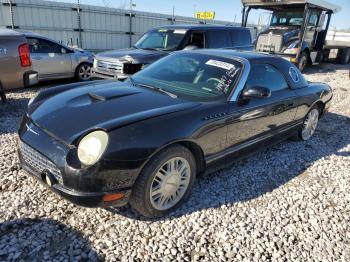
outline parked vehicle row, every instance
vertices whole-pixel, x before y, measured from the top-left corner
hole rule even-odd
[[[133,47],[128,49],[104,52],[96,55],[93,67],[93,77],[100,79],[115,79],[124,80],[145,67],[172,52],[180,50],[192,50],[204,48],[230,48],[240,50],[253,51],[252,39],[249,29],[237,27],[229,26],[199,25],[172,25],[170,26],[165,26],[153,29],[145,33],[136,43]]]
[[[163,216],[183,203],[189,195],[195,179],[200,174],[229,166],[232,162],[261,148],[292,137],[301,140],[309,140],[314,133],[320,116],[328,109],[332,95],[330,87],[320,83],[308,83],[298,69],[288,61],[276,56],[220,49],[175,52],[153,63],[124,82],[108,81],[77,83],[44,90],[31,100],[19,130],[19,154],[22,167],[30,174],[57,193],[76,204],[90,207],[105,206],[120,206],[130,203],[138,212],[148,217]]]
[[[75,49],[56,42],[50,39],[37,34],[26,32],[18,32],[13,30],[3,29],[0,32],[0,64],[1,62],[0,79],[1,85],[4,90],[20,88],[36,84],[40,81],[45,81],[49,80],[74,77],[79,81],[86,81],[91,79],[91,69],[93,62],[93,55],[89,52],[79,49]]]

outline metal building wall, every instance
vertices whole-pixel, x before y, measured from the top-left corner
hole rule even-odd
[[[130,34],[130,14],[128,10],[85,5],[81,5],[79,12],[76,4],[36,0],[12,0],[13,22],[14,28],[20,30],[27,30],[39,33],[60,42],[67,44],[80,45],[81,40],[81,47],[89,50],[96,51],[125,48],[134,43],[146,31],[154,27],[170,24],[191,24],[200,22],[197,19],[188,17],[179,16],[175,16],[175,21],[172,21],[172,16],[162,14],[134,11],[132,11],[131,20],[131,37]],[[10,5],[8,0],[0,0],[0,27],[12,27],[11,18]],[[211,23],[220,24],[233,24],[226,21],[214,21]],[[79,16],[80,18],[80,30],[79,27]]]

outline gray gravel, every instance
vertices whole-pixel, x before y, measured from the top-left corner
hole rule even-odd
[[[9,103],[0,107],[0,260],[25,261],[73,261],[97,261],[101,260],[116,261],[197,261],[350,261],[350,105],[350,93],[349,66],[338,66],[327,64],[309,71],[306,76],[309,80],[329,83],[334,89],[334,98],[330,112],[322,120],[314,137],[308,142],[286,142],[266,150],[246,160],[234,164],[232,168],[199,178],[196,182],[192,196],[184,206],[170,216],[159,220],[145,220],[127,207],[116,209],[88,209],[77,207],[62,199],[23,173],[18,166],[16,154],[16,130],[29,98],[33,96],[37,89],[8,93]]]

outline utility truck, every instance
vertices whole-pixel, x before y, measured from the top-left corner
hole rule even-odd
[[[265,52],[279,55],[297,65],[302,72],[308,65],[317,64],[325,59],[332,58],[330,54],[339,62],[344,64],[350,62],[350,41],[342,41],[332,38],[326,38],[330,25],[332,15],[340,11],[341,7],[323,0],[242,0],[243,7],[242,26],[246,27],[250,11],[254,9],[259,9],[268,10],[271,14],[270,24],[258,36],[255,47],[257,52]]]

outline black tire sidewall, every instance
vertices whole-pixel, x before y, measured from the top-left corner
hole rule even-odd
[[[308,56],[306,52],[302,52],[299,59],[298,64],[298,69],[302,72],[305,70],[308,64]],[[305,57],[306,61],[306,63],[304,67],[303,68],[301,67],[302,65],[301,63],[304,57]]]
[[[142,181],[147,180],[143,187],[141,203],[143,210],[135,209],[147,217],[157,217],[165,215],[179,207],[189,196],[192,190],[196,175],[196,165],[195,160],[191,152],[187,148],[180,146],[175,146],[167,149],[157,154],[157,156],[151,159],[144,169],[140,175]],[[187,160],[190,166],[191,173],[190,180],[189,184],[185,193],[179,202],[172,207],[166,210],[158,210],[153,207],[150,200],[150,192],[152,183],[156,173],[162,165],[169,160],[175,157],[181,157]],[[141,181],[136,181],[137,183]]]

